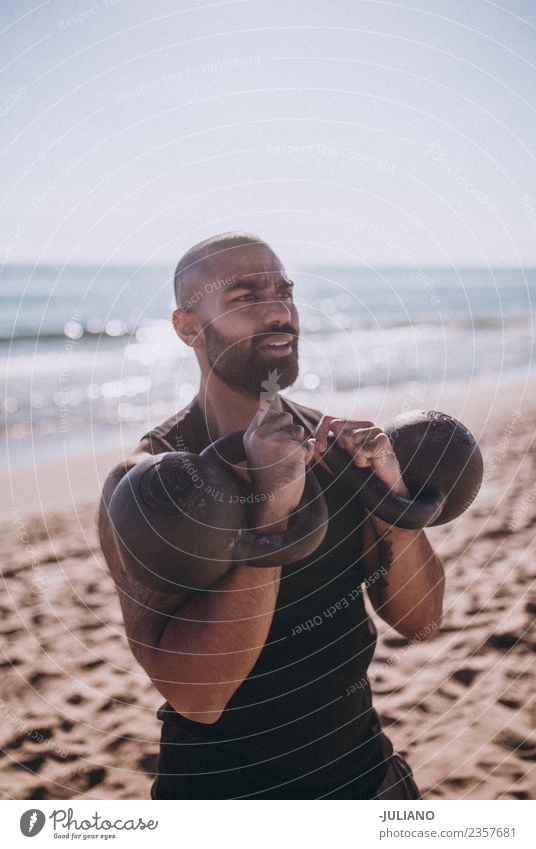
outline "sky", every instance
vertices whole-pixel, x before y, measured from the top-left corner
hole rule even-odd
[[[5,263],[172,263],[195,242],[219,232],[237,229],[255,233],[271,243],[289,267],[317,264],[476,266],[527,266],[536,264],[536,36],[536,3],[530,0],[497,3],[486,0],[293,0],[230,0],[223,2],[148,0],[3,0],[0,9],[0,262]]]

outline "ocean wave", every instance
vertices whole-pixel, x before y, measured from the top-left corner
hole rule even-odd
[[[535,322],[532,314],[521,316],[486,316],[470,317],[450,316],[440,320],[431,320],[428,315],[403,322],[398,319],[386,319],[377,322],[363,321],[362,319],[346,316],[345,327],[338,323],[338,317],[335,313],[326,320],[308,323],[307,321],[302,322],[301,335],[327,335],[331,336],[350,331],[374,331],[397,330],[411,328],[423,331],[429,328],[435,332],[439,329],[451,331],[528,328]],[[44,330],[37,332],[27,328],[15,329],[9,334],[0,330],[0,346],[17,342],[67,342],[71,340],[91,340],[98,343],[112,339],[123,339],[127,341],[144,333],[149,333],[153,330],[171,329],[171,322],[167,319],[157,319],[130,326],[118,319],[105,322],[95,319],[84,325],[73,321],[69,322],[61,329]]]

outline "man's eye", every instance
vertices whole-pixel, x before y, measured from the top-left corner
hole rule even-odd
[[[245,295],[239,296],[233,300],[237,301],[236,302],[252,300],[253,299],[257,300],[257,295],[253,293],[250,293]],[[292,291],[284,291],[280,293],[280,297],[292,300]],[[265,300],[270,301],[270,297]]]

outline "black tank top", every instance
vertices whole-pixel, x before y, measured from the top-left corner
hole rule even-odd
[[[375,649],[376,631],[363,603],[362,524],[367,515],[355,496],[343,491],[333,477],[318,465],[313,468],[325,494],[330,517],[327,534],[321,546],[310,556],[282,570],[279,591],[272,623],[264,646],[252,670],[234,694],[217,722],[209,726],[184,718],[167,701],[156,714],[163,723],[157,778],[153,787],[153,798],[176,799],[257,798],[372,798],[383,779],[392,747],[381,731],[378,717],[372,706],[367,671]],[[201,409],[195,401],[151,432],[171,450],[201,452],[211,441]],[[311,435],[322,414],[280,396],[286,411]]]

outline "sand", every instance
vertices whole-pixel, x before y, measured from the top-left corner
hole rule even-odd
[[[376,706],[396,747],[408,757],[425,799],[535,799],[534,761],[536,753],[534,685],[534,580],[536,553],[536,383],[524,381],[477,383],[459,387],[414,387],[409,393],[361,394],[359,413],[383,426],[394,412],[419,406],[440,409],[461,418],[479,439],[486,465],[485,484],[470,510],[452,524],[428,530],[430,540],[443,559],[448,574],[444,625],[432,640],[409,643],[376,619],[380,637],[371,676]],[[3,656],[0,707],[0,794],[3,799],[147,799],[156,763],[160,725],[154,713],[163,700],[129,652],[115,590],[97,546],[94,519],[102,479],[120,452],[108,452],[97,457],[73,457],[53,466],[41,461],[35,472],[11,472],[0,475],[0,492],[3,581],[0,602]],[[341,396],[325,412],[354,414],[355,396]]]

